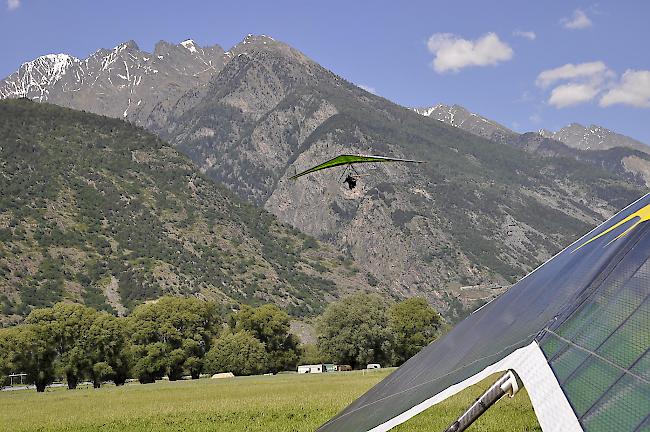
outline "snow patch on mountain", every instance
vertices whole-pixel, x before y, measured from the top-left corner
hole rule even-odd
[[[66,73],[71,66],[80,62],[80,60],[72,56],[65,54],[48,54],[31,61],[23,63],[18,71],[8,77],[4,82],[0,82],[0,98],[6,98],[13,97],[18,98],[31,96],[31,98],[40,101],[47,100],[50,87],[59,81]]]
[[[157,44],[154,53],[143,52],[133,40],[121,43],[111,49],[99,49],[83,60],[64,54],[49,54],[23,64],[17,71],[0,82],[0,99],[11,98],[27,98],[41,102],[48,102],[119,118],[127,118],[142,123],[158,103],[173,94],[179,96],[193,86],[206,82],[214,72],[219,70],[229,59],[219,46],[201,47],[190,38],[177,45],[162,41]]]
[[[513,131],[498,123],[471,112],[459,105],[452,105],[438,104],[432,107],[416,108],[411,108],[416,112],[424,116],[429,117],[450,125],[494,141],[503,142],[509,137],[515,134]]]
[[[192,53],[196,53],[197,51],[197,49],[195,43],[192,39],[188,39],[182,42],[181,41],[181,45],[187,49]]]

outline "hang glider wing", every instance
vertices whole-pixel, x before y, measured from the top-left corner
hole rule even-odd
[[[348,165],[360,163],[369,163],[392,162],[421,163],[425,163],[425,161],[414,160],[376,156],[352,155],[340,155],[330,160],[299,173],[289,178],[296,179],[307,174],[325,169],[343,165]]]
[[[431,344],[321,427],[317,432],[384,432],[471,385],[498,371],[514,370],[522,380],[544,432],[650,431],[650,292],[650,193],[626,208],[545,263],[493,301],[471,314],[444,337]]]

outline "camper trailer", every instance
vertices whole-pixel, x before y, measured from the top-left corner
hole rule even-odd
[[[299,373],[322,373],[327,371],[325,365],[321,364],[318,364],[314,365],[299,365],[297,371]]]

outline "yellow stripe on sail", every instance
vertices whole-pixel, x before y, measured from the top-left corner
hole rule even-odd
[[[624,224],[636,218],[639,218],[633,224],[622,233],[617,236],[611,241],[608,244],[616,240],[625,236],[631,231],[638,225],[643,222],[650,220],[650,204],[649,204],[630,215],[601,233],[593,237],[576,248],[573,252],[574,252],[586,245],[603,236]]]

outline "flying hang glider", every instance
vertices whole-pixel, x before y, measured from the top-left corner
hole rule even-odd
[[[346,169],[341,177],[347,174],[346,178],[344,181],[348,186],[350,190],[355,188],[358,180],[360,176],[354,168],[354,164],[365,163],[400,162],[407,163],[427,163],[424,161],[388,157],[380,156],[351,155],[339,155],[339,156],[301,172],[289,178],[294,180],[300,177],[320,170],[332,168],[340,166],[346,166]]]
[[[514,394],[521,383],[526,388],[543,432],[650,432],[650,194],[647,194],[571,245],[521,280],[496,299],[482,307],[458,324],[445,336],[429,345],[332,419],[320,427],[317,432],[385,432],[462,390],[497,372],[508,372],[449,427],[446,431],[462,431],[491,404],[505,394]]]

